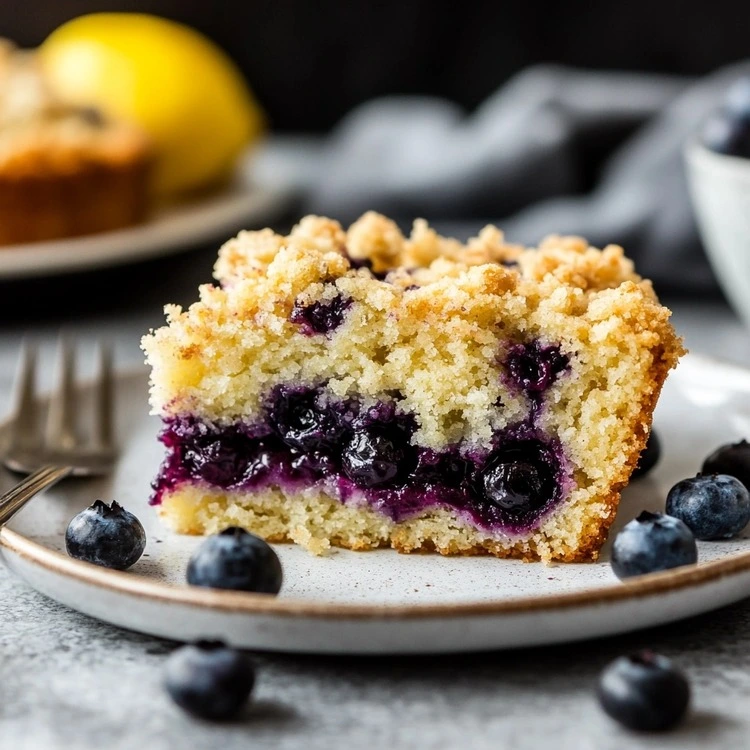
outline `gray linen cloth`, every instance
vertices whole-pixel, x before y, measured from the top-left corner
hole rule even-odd
[[[598,246],[613,242],[623,245],[645,275],[652,277],[661,291],[706,292],[715,290],[715,283],[699,241],[688,196],[682,160],[683,146],[720,102],[728,84],[750,69],[749,64],[731,66],[701,80],[633,73],[581,71],[557,66],[537,66],[513,77],[471,115],[445,100],[430,97],[392,96],[371,101],[353,110],[327,138],[275,138],[259,153],[255,169],[259,180],[300,190],[304,211],[328,215],[347,223],[371,208],[393,216],[407,229],[413,217],[425,217],[442,232],[464,239],[490,221],[501,227],[510,241],[534,244],[549,233],[579,234]],[[582,188],[581,173],[594,145],[611,141],[617,145],[602,156],[591,185]]]

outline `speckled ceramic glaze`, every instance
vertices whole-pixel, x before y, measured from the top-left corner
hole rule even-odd
[[[278,545],[286,580],[279,598],[189,588],[183,584],[187,560],[200,539],[175,536],[163,528],[148,503],[149,486],[164,452],[156,440],[159,420],[147,416],[145,372],[119,377],[118,388],[123,455],[115,475],[107,480],[71,480],[35,500],[0,532],[0,548],[6,563],[39,591],[80,611],[122,627],[179,640],[216,636],[248,648],[325,653],[416,653],[462,651],[554,643],[618,633],[672,621],[721,606],[750,595],[750,535],[729,542],[700,544],[700,565],[622,584],[611,574],[606,547],[601,563],[548,566],[491,558],[445,558],[434,555],[401,556],[391,550],[360,553],[338,550],[324,557],[313,557],[299,547]],[[654,422],[663,442],[663,459],[652,474],[627,489],[615,529],[644,509],[662,509],[667,491],[676,480],[696,474],[704,457],[720,444],[750,435],[750,371],[689,355],[668,381]],[[97,498],[115,499],[140,517],[148,533],[147,553],[130,572],[118,573],[69,559],[64,553],[64,529],[70,517]],[[1,477],[8,486],[12,477]]]

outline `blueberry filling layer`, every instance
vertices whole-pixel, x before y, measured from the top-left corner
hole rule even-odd
[[[159,504],[164,493],[186,482],[202,482],[227,490],[257,490],[274,485],[294,489],[318,484],[343,503],[365,501],[373,508],[398,522],[431,507],[441,506],[454,509],[481,529],[526,532],[566,496],[570,481],[560,444],[544,435],[530,422],[516,424],[497,433],[490,451],[466,452],[455,447],[439,452],[412,444],[411,439],[418,425],[411,415],[399,413],[393,401],[364,407],[356,399],[336,400],[323,388],[282,385],[270,392],[264,419],[254,423],[237,422],[226,426],[212,425],[191,416],[168,418],[160,438],[169,451],[154,485],[153,504]]]
[[[531,396],[542,393],[552,385],[560,374],[567,370],[569,366],[569,357],[561,352],[559,345],[545,345],[538,340],[534,340],[528,343],[517,344],[510,347],[505,358],[505,363],[511,385]]]
[[[319,301],[307,304],[296,302],[290,316],[291,321],[299,325],[302,332],[306,335],[327,334],[331,333],[342,324],[347,310],[352,305],[352,300],[341,293],[327,301]]]

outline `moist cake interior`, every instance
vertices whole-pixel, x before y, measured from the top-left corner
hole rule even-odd
[[[223,246],[215,271],[219,284],[200,287],[201,300],[189,308],[167,307],[168,325],[146,336],[143,343],[152,371],[152,407],[164,420],[161,439],[168,452],[154,486],[153,501],[167,523],[182,533],[209,533],[240,524],[272,541],[295,541],[318,553],[333,545],[359,549],[390,545],[402,551],[435,550],[449,555],[482,553],[545,560],[595,560],[616,510],[617,502],[648,436],[653,409],[665,377],[683,350],[663,307],[616,245],[598,251],[579,238],[550,237],[534,250],[508,244],[496,228],[488,227],[466,245],[438,235],[420,220],[408,238],[387,218],[369,212],[345,232],[334,220],[308,216],[286,237],[267,230],[242,233]]]

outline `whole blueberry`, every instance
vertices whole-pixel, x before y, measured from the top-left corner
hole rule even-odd
[[[405,436],[399,429],[389,429],[376,425],[366,428],[360,427],[355,430],[351,438],[344,448],[342,459],[342,464],[345,474],[358,486],[366,488],[390,484],[398,477],[406,460],[408,449]]]
[[[255,672],[253,664],[246,655],[218,641],[200,641],[194,644],[181,647],[174,651],[166,661],[164,684],[174,702],[193,716],[211,720],[226,720],[235,717],[246,705],[255,683]]]
[[[644,511],[635,519],[631,521],[617,534],[612,547],[611,564],[614,573],[621,579],[697,563],[697,547],[693,534],[683,521],[663,514]]]
[[[632,478],[639,478],[644,476],[650,472],[658,462],[661,456],[661,444],[656,432],[652,429],[650,433],[645,447],[641,453],[635,468],[632,474]]]
[[[65,538],[67,552],[71,557],[105,567],[121,570],[125,570],[137,562],[143,553],[146,545],[146,535],[143,527],[137,518],[114,501],[108,506],[100,500],[96,500],[93,505],[77,514],[70,522],[67,528]]]
[[[534,463],[526,461],[516,461],[512,462],[499,462],[486,469],[482,478],[485,496],[495,505],[511,513],[540,507],[547,501],[544,494],[544,483],[540,472]]]
[[[680,481],[672,487],[668,494],[665,511],[670,515],[683,521],[691,530],[697,539],[706,540],[727,539],[735,536],[744,529],[750,520],[750,494],[743,483],[730,475],[700,475]]]
[[[649,651],[642,652],[618,658],[605,668],[599,679],[597,694],[601,706],[608,715],[629,729],[644,731],[665,731],[677,725],[685,715],[690,701],[690,686],[684,674],[675,668],[671,661],[665,657]]]
[[[281,439],[286,445],[300,452],[328,450],[336,444],[343,430],[332,408],[325,403],[320,392],[313,388],[291,388],[282,386],[275,389],[270,410],[270,420]]]
[[[531,513],[541,508],[554,497],[558,489],[555,479],[555,474],[550,453],[542,444],[534,440],[528,440],[509,444],[491,453],[480,473],[482,494],[490,504],[512,515]]]
[[[275,552],[264,540],[238,527],[229,527],[218,534],[208,537],[192,555],[187,568],[187,581],[190,585],[212,588],[237,590],[262,593],[277,594],[282,586],[282,571],[281,564]]]
[[[740,481],[750,490],[750,443],[743,439],[738,442],[722,445],[706,458],[701,469],[702,474],[721,474],[733,476]]]

